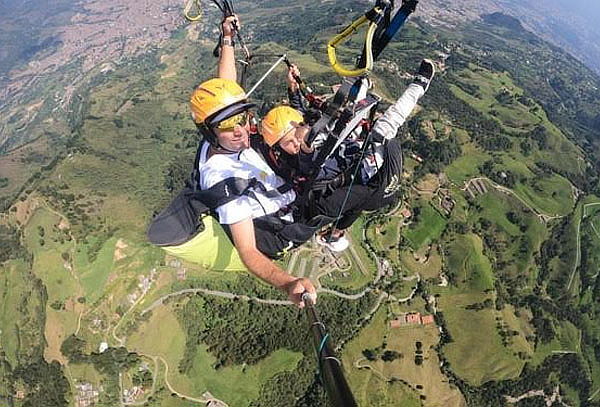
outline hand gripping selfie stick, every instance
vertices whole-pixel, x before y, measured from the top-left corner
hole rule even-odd
[[[310,293],[306,292],[302,295],[302,300],[304,301],[309,323],[317,353],[320,374],[330,402],[333,407],[357,407],[357,404],[348,385],[343,373],[341,362],[335,354],[328,334],[325,326],[320,320],[316,310],[313,298]]]

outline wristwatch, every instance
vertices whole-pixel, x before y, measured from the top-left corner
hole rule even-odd
[[[234,47],[235,44],[232,38],[231,37],[227,37],[223,36],[221,40],[221,46],[229,46]]]

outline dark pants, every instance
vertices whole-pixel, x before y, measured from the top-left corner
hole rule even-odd
[[[353,224],[363,211],[370,211],[379,209],[387,206],[396,203],[400,196],[400,182],[403,165],[401,145],[398,139],[392,139],[384,145],[383,163],[381,168],[369,181],[366,185],[354,184],[338,188],[330,194],[317,199],[315,207],[318,214],[338,219],[333,224],[339,229],[346,229]]]

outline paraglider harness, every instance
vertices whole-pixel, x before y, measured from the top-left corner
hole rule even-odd
[[[243,196],[255,199],[257,191],[268,198],[275,198],[292,190],[292,185],[286,183],[273,190],[267,190],[263,184],[255,178],[248,179],[235,177],[227,178],[204,190],[199,188],[199,165],[202,148],[202,142],[197,151],[191,176],[183,190],[172,200],[170,204],[153,219],[147,233],[150,242],[158,246],[177,246],[187,242],[203,231],[203,225],[202,218],[208,215],[215,216],[215,209]],[[255,230],[257,248],[264,254],[271,258],[279,258],[290,250],[304,243],[326,224],[331,223],[334,219],[324,216],[318,216],[304,222],[290,222],[280,218],[281,213],[277,212],[253,219]],[[231,234],[228,225],[221,226],[231,240]]]
[[[342,84],[330,101],[326,102],[316,96],[298,75],[293,76],[299,86],[299,91],[309,104],[308,120],[312,126],[307,142],[308,147],[318,147],[318,152],[306,174],[301,175],[303,184],[302,191],[298,199],[299,204],[305,211],[303,215],[307,219],[318,213],[315,205],[318,200],[341,186],[348,186],[347,193],[338,215],[339,220],[366,153],[373,147],[373,143],[383,141],[370,132],[381,97],[369,92],[371,86],[368,76],[373,64],[416,7],[418,0],[406,0],[398,8],[393,0],[378,0],[375,6],[357,20],[349,25],[328,43],[328,56],[333,69],[345,78]],[[319,174],[325,163],[332,157],[346,139],[352,135],[362,141],[362,147],[351,165],[343,172],[333,179],[318,179]],[[344,68],[337,60],[336,47],[365,24],[369,24],[362,53],[355,69]],[[291,64],[286,58],[285,61],[289,68]]]

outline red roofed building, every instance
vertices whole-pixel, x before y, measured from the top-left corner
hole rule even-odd
[[[398,328],[402,326],[403,324],[403,322],[401,320],[397,319],[390,321],[390,328]]]
[[[420,324],[421,322],[421,314],[417,312],[417,313],[406,314],[406,320],[408,324]]]
[[[434,316],[432,315],[425,315],[421,317],[421,323],[424,325],[433,324],[434,322]]]
[[[409,209],[405,208],[401,210],[400,213],[405,219],[410,218],[412,215],[411,211]]]

